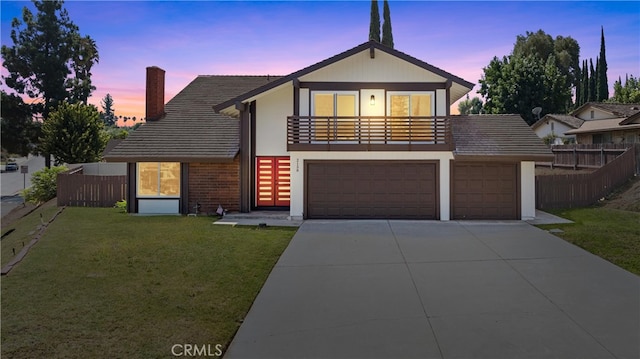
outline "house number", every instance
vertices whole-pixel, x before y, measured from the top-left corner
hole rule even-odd
[[[299,158],[297,158],[296,161],[296,172],[299,172]]]

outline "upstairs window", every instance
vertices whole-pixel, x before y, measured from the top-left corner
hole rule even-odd
[[[402,92],[388,92],[388,109],[390,117],[394,117],[391,121],[391,136],[393,140],[429,141],[433,140],[433,130],[434,118],[425,118],[433,116],[434,102],[434,96],[433,92],[422,93]]]
[[[137,164],[137,195],[140,197],[180,197],[180,162],[141,162]]]
[[[316,140],[348,140],[355,139],[356,135],[355,116],[357,116],[357,110],[358,106],[357,101],[357,92],[314,92],[312,98],[313,116],[317,117],[315,120],[315,136]],[[347,117],[342,119],[337,117]]]

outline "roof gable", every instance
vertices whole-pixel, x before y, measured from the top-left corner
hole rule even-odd
[[[274,88],[293,81],[353,56],[364,52],[368,54],[374,54],[379,51],[405,61],[423,70],[425,70],[433,74],[435,79],[441,79],[442,82],[449,81],[456,87],[456,94],[451,99],[452,104],[473,88],[474,84],[418,59],[399,51],[373,41],[369,41],[344,52],[297,71],[292,73],[277,80],[214,106],[215,112],[221,112],[240,102],[244,102]]]
[[[626,118],[640,112],[640,104],[629,104],[598,102],[587,102],[569,114],[584,119],[589,120],[585,114],[588,111],[594,110],[605,114],[605,118]]]
[[[549,121],[556,121],[565,125],[573,129],[579,128],[582,124],[585,121],[581,119],[574,116],[561,114],[547,114],[542,118],[534,123],[531,127],[534,131],[535,130],[545,124]]]

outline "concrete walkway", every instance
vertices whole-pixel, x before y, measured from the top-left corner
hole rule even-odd
[[[226,353],[225,358],[573,358],[638,358],[640,354],[640,278],[544,231],[521,222],[504,223],[413,221],[311,221],[304,222],[273,270]]]

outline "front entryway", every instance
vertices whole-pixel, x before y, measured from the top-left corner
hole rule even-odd
[[[257,157],[256,162],[256,205],[259,207],[286,207],[290,205],[290,157]]]

